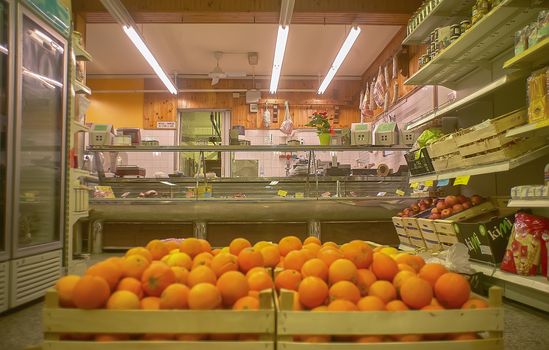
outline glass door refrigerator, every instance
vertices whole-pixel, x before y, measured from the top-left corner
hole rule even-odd
[[[16,20],[15,91],[13,153],[13,185],[12,204],[10,280],[10,308],[20,305],[43,295],[46,289],[53,285],[61,274],[64,224],[65,136],[67,97],[67,39],[47,23],[21,4],[17,4]]]

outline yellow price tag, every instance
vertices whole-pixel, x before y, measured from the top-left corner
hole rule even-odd
[[[405,192],[399,189],[398,189],[394,192],[399,196],[404,196],[405,194]]]
[[[434,181],[432,180],[428,180],[424,182],[424,186],[427,187],[432,187],[434,185]]]
[[[419,183],[417,182],[412,183],[410,184],[410,188],[415,189],[417,189],[419,187]]]
[[[281,197],[286,197],[288,193],[287,191],[283,190],[278,190],[277,195]]]
[[[455,178],[453,186],[463,185],[467,185],[470,179],[470,175],[466,175],[468,176],[459,176]]]
[[[295,194],[295,198],[304,198],[304,193],[302,192],[296,192]]]

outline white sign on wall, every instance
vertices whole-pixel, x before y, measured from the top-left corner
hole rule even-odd
[[[157,123],[157,129],[175,129],[176,127],[176,122],[174,121],[160,121],[158,122]]]

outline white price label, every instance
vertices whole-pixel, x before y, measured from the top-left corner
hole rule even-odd
[[[176,122],[174,121],[164,121],[160,122],[157,122],[157,128],[160,129],[175,129],[176,127]]]

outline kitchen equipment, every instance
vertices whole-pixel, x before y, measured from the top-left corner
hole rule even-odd
[[[352,123],[351,128],[351,145],[372,145],[372,123]]]
[[[120,146],[128,146],[132,145],[132,140],[131,136],[127,135],[117,135],[114,137],[113,144],[113,145]]]
[[[128,176],[145,177],[146,173],[146,169],[140,167],[136,165],[127,165],[125,166],[118,166],[115,172],[116,176],[123,177]]]
[[[113,144],[113,140],[115,135],[113,125],[111,124],[93,124],[90,130],[90,145],[94,146],[111,145]]]
[[[120,128],[118,129],[117,130],[117,135],[120,135],[129,136],[131,140],[131,145],[140,145],[141,143],[141,130],[138,128]]]

